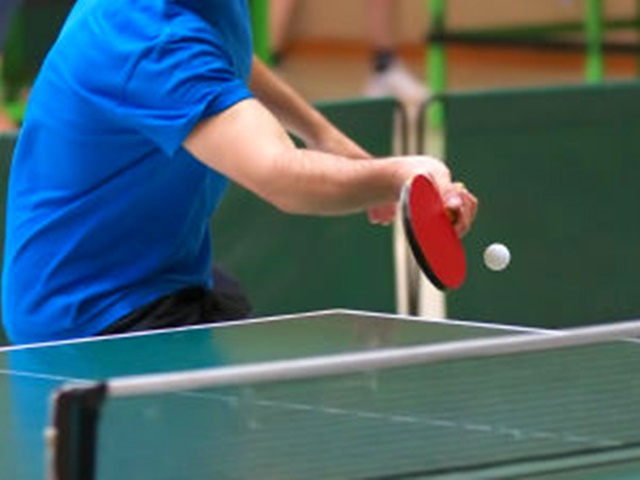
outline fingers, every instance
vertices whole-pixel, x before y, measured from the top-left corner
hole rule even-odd
[[[444,195],[444,203],[448,211],[457,234],[461,237],[467,234],[471,227],[477,213],[478,201],[474,195],[466,189],[465,185],[461,183],[453,183]]]
[[[390,204],[371,208],[368,212],[368,217],[371,224],[378,225],[388,225],[392,224],[396,216],[397,208],[395,204]]]

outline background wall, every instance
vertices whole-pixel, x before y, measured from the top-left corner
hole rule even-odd
[[[465,27],[575,20],[581,19],[584,11],[585,0],[448,0],[447,5],[449,13],[450,25]],[[292,38],[302,41],[334,40],[351,41],[360,41],[365,34],[364,19],[366,0],[299,0],[299,4],[292,27]],[[426,0],[396,0],[399,6],[396,18],[399,41],[403,43],[421,43],[427,23]],[[625,16],[634,12],[635,0],[606,0],[604,4],[608,16]]]

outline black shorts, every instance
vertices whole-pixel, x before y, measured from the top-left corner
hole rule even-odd
[[[160,298],[127,314],[102,331],[99,335],[109,335],[143,331],[196,325],[243,319],[248,317],[251,313],[251,304],[236,281],[219,270],[214,268],[215,290],[210,290],[203,287],[196,287],[186,288]]]

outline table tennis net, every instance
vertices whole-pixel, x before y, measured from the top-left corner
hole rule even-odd
[[[90,461],[91,475],[71,463],[86,463],[86,439],[81,438],[77,412],[65,415],[68,429],[76,433],[63,448],[65,469],[80,478],[106,480],[126,477],[140,479],[372,479],[455,478],[508,478],[624,462],[640,457],[640,345],[633,340],[614,340],[634,332],[627,324],[616,336],[610,330],[590,327],[570,335],[532,334],[352,354],[307,360],[307,372],[276,362],[256,369],[269,380],[247,374],[255,366],[225,367],[232,375],[220,384],[206,386],[202,372],[181,372],[180,388],[171,387],[171,377],[147,376],[99,386],[107,395],[103,401],[90,403],[90,412],[99,411],[100,422],[96,432],[95,464]],[[152,389],[146,379],[158,380],[156,394]],[[315,365],[324,362],[330,366],[325,374]],[[343,360],[346,366],[342,372],[333,366]],[[194,379],[193,387],[186,386],[191,375]],[[225,375],[213,377],[214,384]]]

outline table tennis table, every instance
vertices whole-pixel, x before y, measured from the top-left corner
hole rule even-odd
[[[550,478],[556,480],[640,479],[640,346],[625,333],[620,339],[529,352],[527,341],[562,337],[557,332],[451,320],[438,320],[346,310],[333,310],[174,330],[1,349],[0,354],[0,478],[27,480],[47,478],[47,441],[52,394],[63,386],[115,378],[143,378],[197,372],[229,372],[233,381],[218,386],[106,400],[101,408],[95,474],[97,479],[380,479]],[[340,373],[315,374],[265,381],[237,380],[254,367],[292,365],[334,359],[383,358],[428,349],[445,354],[435,363],[360,367]],[[487,355],[484,347],[493,342],[499,347],[524,338],[522,352]],[[452,358],[448,352],[471,344],[481,348],[473,353]]]

